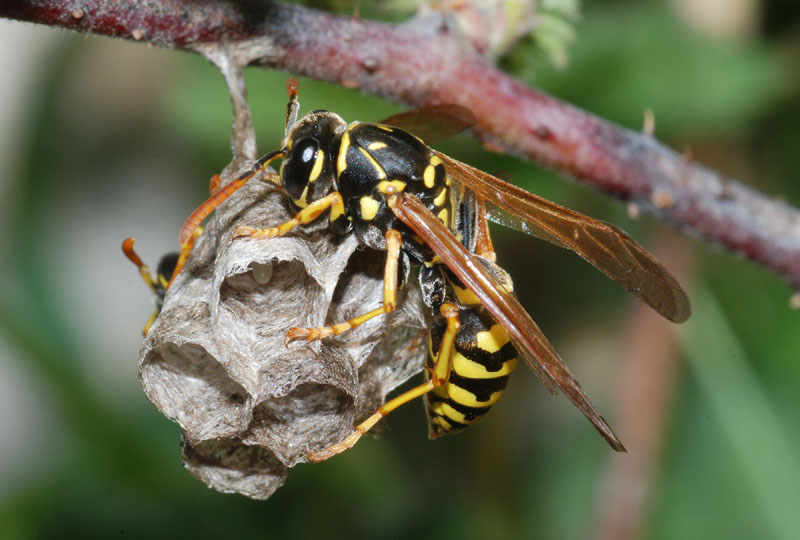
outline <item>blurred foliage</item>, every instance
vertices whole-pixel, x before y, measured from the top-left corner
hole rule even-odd
[[[325,464],[299,466],[270,501],[257,502],[209,491],[180,468],[179,429],[156,412],[139,392],[135,374],[137,334],[150,312],[145,288],[118,251],[123,235],[150,232],[170,250],[183,217],[205,196],[208,178],[229,161],[230,110],[222,77],[197,56],[69,34],[54,47],[28,99],[16,169],[6,170],[0,248],[0,340],[9,354],[0,367],[24,373],[40,419],[2,437],[38,441],[18,463],[0,455],[3,490],[0,494],[0,538],[216,537],[439,538],[587,538],[593,535],[603,468],[610,451],[564,398],[550,398],[523,367],[488,420],[457,436],[427,441],[421,403],[393,412],[379,439],[367,438],[354,449]],[[673,393],[664,446],[646,507],[646,538],[800,538],[798,475],[800,396],[800,314],[786,308],[790,289],[769,272],[690,239],[680,239],[691,247],[695,317],[679,331],[686,360]],[[586,5],[566,67],[558,70],[525,42],[504,61],[509,70],[563,99],[637,130],[647,107],[656,113],[658,137],[678,149],[691,148],[696,159],[797,204],[800,190],[793,180],[800,168],[800,89],[791,76],[800,61],[796,39],[800,13],[793,2],[766,3],[763,35],[729,42],[714,42],[690,31],[663,2],[602,2]],[[571,254],[497,228],[499,259],[514,278],[521,298],[608,417],[613,416],[613,389],[630,301],[622,291]],[[573,208],[621,225],[646,245],[659,224],[629,218],[620,205],[531,164],[485,153],[465,134],[442,146],[443,150]],[[246,76],[261,151],[272,150],[282,135],[286,74],[253,69]],[[331,85],[301,80],[301,109],[331,108],[347,119],[377,120],[401,109],[394,105]],[[125,50],[133,50],[149,69],[125,83],[136,89],[132,100],[121,86],[104,92],[102,83],[119,68]],[[79,231],[109,229],[109,242],[97,248]],[[147,259],[155,262],[160,246],[142,244]],[[580,348],[600,333],[602,347]],[[109,321],[124,321],[123,329],[105,330]],[[3,402],[4,415],[15,414],[14,403]]]
[[[507,60],[508,67],[530,82],[574,104],[633,129],[640,129],[643,123],[643,110],[650,109],[655,113],[657,134],[661,137],[679,134],[683,137],[712,137],[720,133],[734,134],[749,125],[775,103],[783,90],[784,76],[778,50],[763,43],[743,42],[716,42],[694,33],[679,22],[666,6],[650,3],[646,5],[620,5],[592,12],[592,20],[580,26],[580,38],[571,51],[568,71],[545,65],[532,65],[527,60],[532,53],[525,46],[518,48]]]
[[[517,58],[520,63],[530,65],[531,61],[521,61],[520,54],[529,58],[534,57],[538,51],[558,69],[565,69],[569,61],[570,49],[577,37],[575,23],[580,17],[580,3],[576,0],[544,0],[539,4],[537,24],[530,36],[528,43],[517,48]],[[526,49],[527,53],[520,53]]]

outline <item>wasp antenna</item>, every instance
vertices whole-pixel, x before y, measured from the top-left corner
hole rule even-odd
[[[156,291],[156,283],[150,273],[149,266],[145,265],[134,249],[135,240],[131,237],[124,239],[122,246],[122,250],[125,255],[132,263],[136,265],[142,278],[148,286],[154,291]]]
[[[211,178],[209,182],[209,194],[214,195],[222,186],[222,182],[221,178],[219,174],[214,174]]]
[[[287,93],[288,93],[290,100],[296,98],[299,92],[299,85],[297,80],[293,77],[289,77],[286,82]]]
[[[134,249],[135,238],[129,237],[123,241],[122,246],[122,250],[126,257],[135,265],[140,268],[144,265],[142,261]]]
[[[201,222],[225,200],[254,176],[266,168],[271,162],[279,157],[283,156],[285,152],[281,149],[269,153],[263,156],[247,171],[234,180],[220,188],[188,217],[184,223],[179,233],[179,245],[184,246]]]
[[[299,87],[298,82],[295,78],[291,77],[287,80],[286,86],[289,97],[289,102],[287,106],[285,129],[285,133],[288,137],[289,133],[294,126],[297,120],[299,109],[299,102],[298,98],[299,92]]]

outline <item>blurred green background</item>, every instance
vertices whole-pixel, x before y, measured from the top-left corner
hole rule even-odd
[[[442,149],[483,169],[506,174],[521,186],[570,207],[621,226],[658,255],[690,289],[696,315],[680,328],[655,320],[623,291],[573,255],[511,231],[495,228],[499,262],[512,274],[522,300],[626,444],[630,453],[616,457],[564,397],[551,398],[529,371],[520,367],[505,397],[485,421],[459,435],[428,442],[422,404],[414,403],[392,414],[379,439],[369,438],[330,462],[293,468],[286,484],[266,503],[211,491],[180,467],[179,428],[149,405],[137,383],[137,362],[141,328],[152,310],[149,294],[118,246],[125,236],[136,236],[139,253],[151,264],[175,247],[180,223],[207,194],[207,180],[229,162],[230,109],[222,77],[199,56],[2,20],[0,42],[0,302],[0,538],[218,537],[439,538],[800,538],[800,313],[789,309],[790,288],[770,272],[644,218],[632,221],[623,205],[531,164],[483,152],[467,135],[448,142]],[[658,139],[725,174],[798,206],[800,195],[800,5],[789,0],[649,0],[645,2],[588,1],[578,22],[551,24],[550,33],[519,45],[502,63],[507,69],[561,98],[632,129],[641,129],[645,109],[654,111]],[[286,74],[250,69],[246,77],[261,151],[273,149],[282,134]],[[349,120],[379,120],[400,107],[333,86],[301,79],[301,109],[331,108]],[[541,44],[568,51],[568,64],[556,69]]]

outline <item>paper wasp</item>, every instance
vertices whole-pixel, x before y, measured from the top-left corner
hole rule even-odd
[[[173,273],[177,265],[179,254],[175,252],[168,253],[163,256],[158,263],[155,276],[151,275],[149,267],[143,263],[141,259],[134,249],[135,239],[129,237],[124,240],[122,244],[122,250],[125,255],[139,270],[140,275],[147,285],[152,291],[154,295],[156,306],[156,310],[148,320],[142,332],[146,335],[162,308],[169,278]]]
[[[296,80],[288,80],[289,97],[282,147],[260,158],[249,171],[219,189],[187,219],[180,233],[182,252],[173,277],[178,274],[193,242],[193,231],[225,199],[278,158],[283,158],[279,176],[269,177],[284,192],[297,213],[293,219],[268,229],[236,228],[234,238],[269,238],[287,234],[296,226],[308,224],[327,213],[331,230],[338,234],[355,233],[365,246],[386,252],[382,306],[347,321],[320,328],[290,328],[286,341],[319,339],[342,333],[395,308],[397,290],[404,284],[412,267],[418,267],[423,299],[433,313],[428,343],[429,353],[424,383],[386,402],[339,444],[307,454],[312,461],[324,460],[351,447],[386,414],[417,397],[425,397],[431,436],[457,431],[482,418],[501,395],[519,354],[553,394],[560,388],[617,452],[625,449],[536,324],[513,296],[510,277],[496,264],[486,219],[491,219],[572,250],[674,322],[682,322],[690,316],[690,302],[670,272],[623,231],[536,196],[430,148],[416,135],[432,140],[453,134],[471,125],[471,113],[457,106],[440,106],[400,114],[377,124],[355,122],[348,124],[337,114],[318,110],[298,119],[299,104]]]

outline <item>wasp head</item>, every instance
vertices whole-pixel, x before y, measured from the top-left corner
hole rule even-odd
[[[345,121],[337,114],[325,111],[314,111],[297,121],[286,136],[285,155],[280,172],[282,185],[296,207],[302,208],[330,193],[334,185],[336,160],[340,136],[346,127]]]

